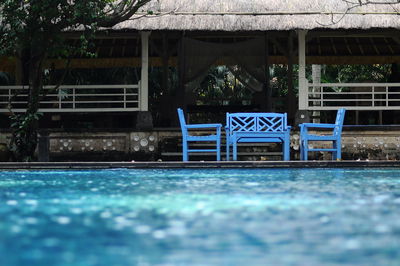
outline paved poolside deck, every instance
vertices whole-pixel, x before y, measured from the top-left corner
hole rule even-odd
[[[388,167],[393,168],[400,167],[400,161],[385,161],[381,160],[377,161],[353,161],[347,160],[345,161],[241,161],[229,162],[223,161],[219,162],[211,161],[174,162],[44,162],[17,163],[13,162],[0,162],[0,170],[25,170],[34,169],[38,170],[55,169],[102,169],[119,168],[140,169],[163,168],[161,169],[176,168],[372,168]]]

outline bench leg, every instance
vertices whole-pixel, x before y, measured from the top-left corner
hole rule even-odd
[[[233,161],[237,161],[237,142],[234,142],[233,145]]]
[[[283,139],[283,144],[282,142],[283,150],[283,160],[285,161],[289,161],[290,159],[290,134],[285,134],[285,137]]]
[[[289,161],[290,159],[290,141],[286,140],[285,140],[283,144],[283,160],[285,161]]]
[[[230,159],[230,145],[228,139],[226,141],[226,161],[229,161]]]

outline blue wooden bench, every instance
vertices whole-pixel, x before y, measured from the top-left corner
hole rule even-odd
[[[237,143],[282,143],[283,157],[285,161],[290,160],[290,131],[291,127],[287,125],[287,113],[226,113],[226,158],[228,162],[230,158],[230,148],[232,145],[233,155],[233,160],[237,161]]]

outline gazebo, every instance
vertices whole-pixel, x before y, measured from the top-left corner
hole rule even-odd
[[[332,110],[344,107],[349,110],[385,111],[400,110],[400,95],[397,89],[400,83],[324,83],[306,77],[306,64],[394,64],[400,62],[399,10],[400,4],[386,5],[358,5],[360,1],[331,0],[327,1],[307,0],[292,0],[276,1],[212,0],[180,1],[152,1],[130,19],[98,33],[95,42],[97,58],[73,58],[70,64],[71,68],[87,69],[121,67],[140,67],[140,79],[134,84],[92,85],[66,85],[61,87],[63,93],[48,94],[47,103],[42,103],[41,112],[67,114],[76,113],[137,113],[136,129],[151,130],[153,126],[149,106],[149,67],[161,67],[160,86],[165,96],[164,103],[159,106],[163,115],[176,118],[176,107],[187,108],[190,104],[188,93],[203,78],[206,71],[211,65],[226,65],[236,77],[251,90],[259,105],[258,110],[273,111],[273,104],[268,67],[273,64],[286,64],[288,68],[288,90],[286,108],[292,123],[304,121],[310,112]],[[18,80],[18,60],[4,59],[0,60],[0,70],[13,72]],[[7,103],[14,89],[22,89],[18,86],[0,86],[1,104]],[[168,72],[173,66],[178,72],[178,85],[172,94],[168,82]],[[57,68],[64,68],[64,62],[53,58],[47,64]],[[14,98],[16,111],[24,111],[22,97],[20,102]],[[78,37],[77,32],[68,32],[68,38],[72,41]],[[294,90],[296,79],[298,80],[298,97]],[[298,66],[298,78],[294,78],[295,66]],[[2,105],[0,112],[9,111]]]

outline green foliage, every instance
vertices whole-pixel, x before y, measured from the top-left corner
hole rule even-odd
[[[283,97],[287,95],[288,91],[288,72],[287,65],[283,65],[278,64],[270,66],[270,76],[271,78],[270,83],[272,90],[273,96],[276,97]],[[294,74],[295,72],[293,79],[294,77],[293,83],[296,87],[297,85],[297,70],[296,66],[294,66],[295,69]]]
[[[15,160],[22,161],[32,161],[34,152],[36,148],[37,143],[37,139],[36,137],[37,133],[36,128],[31,125],[36,125],[42,114],[37,112],[36,112],[34,113],[28,113],[14,114],[10,117],[12,122],[11,123],[11,128],[13,132],[11,142],[9,149],[13,154]]]
[[[391,65],[383,64],[377,64],[373,65],[323,65],[321,75],[321,83],[344,83],[367,82],[389,82],[392,73],[391,70]],[[271,85],[274,95],[280,97],[286,96],[288,91],[288,71],[286,65],[272,65],[270,68]],[[293,65],[293,83],[295,94],[298,90],[298,65]],[[312,83],[312,70],[311,65],[306,65],[306,75],[308,80]]]
[[[324,66],[322,71],[321,82],[332,83],[339,82],[337,83],[371,82],[387,82],[390,76],[391,72],[391,65],[374,64],[376,65],[330,65]]]
[[[178,80],[178,73],[176,68],[170,67],[168,68],[167,81],[167,86],[168,90],[162,87],[163,83],[162,79],[163,77],[163,69],[159,67],[151,67],[149,70],[149,96],[151,107],[156,108],[160,101],[163,96],[174,95],[176,94],[176,89],[178,86],[179,81]]]
[[[222,105],[222,101],[229,101],[230,104],[242,104],[242,100],[251,100],[251,91],[245,88],[245,86],[236,79],[226,66],[219,66],[210,69],[207,75],[203,80],[198,87],[194,88],[194,91],[198,104],[217,105]]]
[[[36,146],[37,133],[38,108],[45,79],[52,80],[45,74],[45,62],[47,58],[69,59],[76,55],[95,56],[90,50],[90,41],[99,27],[112,26],[130,17],[142,6],[150,0],[129,0],[125,1],[113,0],[86,0],[82,1],[60,0],[1,0],[0,5],[0,55],[13,56],[21,60],[24,80],[29,89],[26,113],[11,116],[13,133],[11,144],[11,148],[17,160],[31,160]],[[68,38],[68,32],[72,32],[74,38]],[[47,69],[46,73],[53,73]]]
[[[108,1],[80,1],[58,0],[27,0],[23,1],[17,0],[6,0],[0,4],[0,10],[2,10],[0,29],[2,36],[0,40],[0,54],[13,55],[18,55],[22,50],[31,48],[40,49],[42,53],[46,53],[46,57],[66,58],[77,53],[86,53],[89,44],[88,40],[93,33],[97,28],[97,21],[105,16],[104,9]],[[81,35],[78,42],[65,42],[65,34],[61,34],[66,30],[71,31],[81,30]]]

